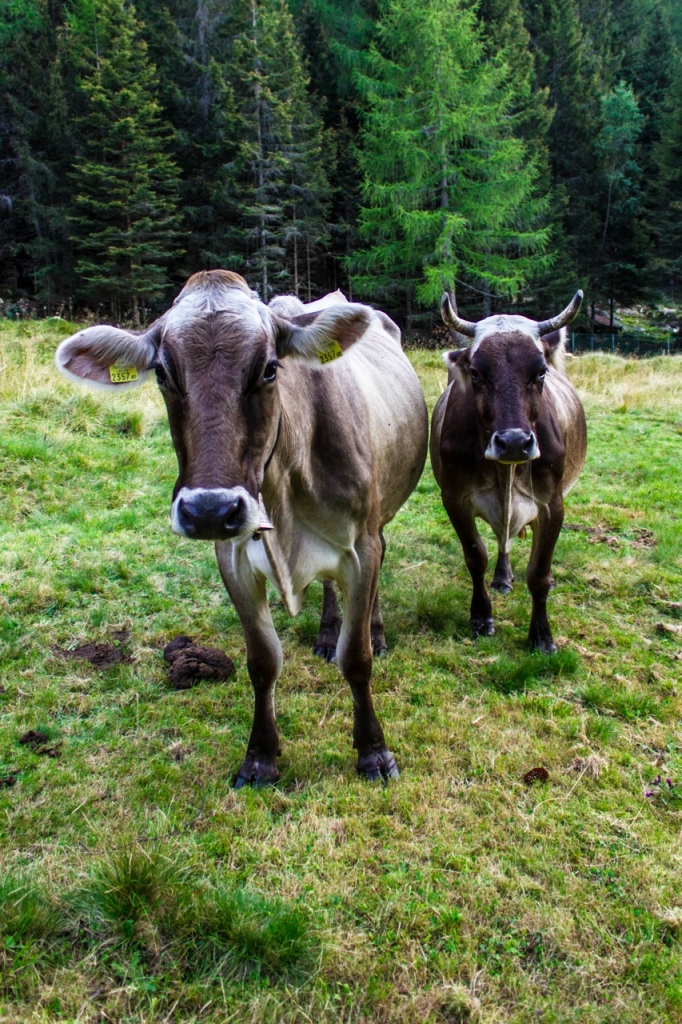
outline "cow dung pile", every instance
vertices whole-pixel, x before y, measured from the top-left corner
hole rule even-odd
[[[192,637],[180,634],[164,647],[164,657],[168,665],[170,687],[179,690],[187,689],[204,680],[217,682],[227,680],[234,672],[234,662],[220,649],[201,647],[195,644]]]

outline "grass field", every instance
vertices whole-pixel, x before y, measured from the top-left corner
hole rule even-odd
[[[585,400],[590,435],[587,467],[571,497],[555,560],[550,619],[561,650],[552,658],[528,655],[524,647],[531,605],[523,581],[530,540],[518,541],[511,557],[518,581],[511,596],[494,598],[498,635],[472,643],[468,633],[469,578],[430,471],[390,528],[381,585],[390,654],[374,667],[377,708],[403,777],[385,788],[355,778],[349,693],[337,670],[311,655],[322,587],[313,585],[301,617],[291,621],[275,599],[274,614],[286,654],[278,691],[282,782],[273,790],[236,792],[229,786],[251,729],[252,699],[239,623],[220,582],[211,546],[173,537],[168,526],[175,462],[160,396],[151,384],[115,400],[72,387],[52,370],[52,353],[68,324],[4,324],[0,332],[0,445],[2,456],[0,563],[0,1022],[193,1022],[434,1024],[682,1021],[682,844],[682,746],[680,672],[682,665],[682,359],[634,362],[599,354],[569,361],[569,371]],[[228,652],[237,665],[232,680],[176,693],[168,687],[161,648],[181,631]],[[133,658],[102,671],[54,652],[90,641],[114,643]],[[410,353],[432,406],[446,379],[438,353]],[[541,764],[550,772],[546,783],[523,784],[525,771]],[[30,729],[48,737],[34,749],[18,740]]]

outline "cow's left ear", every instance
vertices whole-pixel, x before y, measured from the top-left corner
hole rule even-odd
[[[448,370],[448,385],[457,380],[461,387],[465,387],[470,379],[468,373],[470,362],[470,350],[469,347],[442,353],[442,358]]]
[[[63,375],[74,382],[84,384],[92,388],[124,390],[138,386],[143,382],[155,357],[158,344],[158,324],[154,324],[146,332],[136,333],[105,325],[99,325],[82,330],[63,341],[55,353],[56,367]]]
[[[546,335],[543,335],[540,339],[544,352],[547,363],[558,368],[563,368],[563,359],[567,337],[567,328],[563,327]]]
[[[370,308],[360,304],[348,303],[343,305],[335,305],[316,313],[307,313],[291,318],[275,317],[277,355],[281,358],[290,357],[301,359],[314,366],[323,366],[342,356],[344,352],[362,337],[368,328],[375,312]]]

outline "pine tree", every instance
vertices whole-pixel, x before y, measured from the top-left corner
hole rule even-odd
[[[311,296],[317,258],[325,249],[327,230],[328,185],[327,168],[330,156],[321,123],[312,109],[306,92],[308,81],[290,13],[283,0],[241,0],[241,29],[233,40],[231,59],[225,70],[234,92],[239,149],[224,183],[234,197],[234,224],[230,235],[248,281],[259,288],[265,301],[275,291],[293,290]]]
[[[198,268],[230,267],[234,260],[230,235],[235,213],[229,174],[239,149],[239,120],[235,107],[234,92],[227,69],[230,60],[233,38],[240,30],[239,4],[226,4],[220,0],[137,0],[137,12],[142,22],[141,31],[148,44],[150,57],[157,68],[158,94],[164,116],[174,127],[171,152],[182,172],[180,181],[182,238],[186,253],[183,261],[184,277]]]
[[[2,180],[0,187],[0,283],[12,296],[35,297],[50,312],[59,306],[60,298],[69,292],[70,254],[64,214],[66,168],[71,156],[71,141],[61,77],[57,40],[59,12],[44,0],[24,0],[9,6],[0,15],[0,165]]]
[[[470,5],[444,0],[385,0],[376,45],[370,52],[369,71],[359,82],[369,107],[363,123],[361,164],[365,174],[360,232],[369,247],[355,258],[357,291],[387,299],[397,306],[416,301],[429,307],[438,302],[444,289],[461,285],[483,296],[484,310],[494,296],[514,297],[529,279],[548,263],[544,255],[548,232],[538,224],[543,204],[534,193],[535,166],[522,142],[511,134],[508,117],[513,98],[503,65],[484,60],[482,40]]]
[[[352,298],[353,283],[347,272],[348,258],[358,242],[357,228],[362,177],[358,162],[358,136],[362,103],[354,79],[354,72],[362,66],[376,31],[378,14],[374,0],[289,0],[306,51],[311,77],[311,89],[319,104],[333,158],[329,172],[330,198],[329,261],[328,286],[332,289],[342,286]]]
[[[682,271],[682,62],[680,62],[673,78],[665,104],[661,128],[661,137],[654,154],[658,169],[658,175],[656,184],[657,200],[653,212],[656,245],[653,268],[657,274],[659,286],[667,291],[670,298],[679,301],[681,297]]]
[[[169,130],[162,124],[154,89],[155,69],[148,59],[133,8],[121,0],[97,0],[92,7],[91,37],[79,56],[83,73],[80,88],[85,110],[75,122],[82,149],[71,174],[74,192],[71,222],[83,298],[108,305],[115,319],[130,311],[136,325],[140,325],[143,306],[161,297],[169,285],[168,266],[178,250],[176,203],[178,192],[177,170],[166,152]]]
[[[645,260],[645,236],[640,223],[641,197],[639,186],[640,169],[635,160],[637,140],[644,120],[631,88],[621,81],[610,93],[602,97],[601,106],[602,125],[595,141],[595,151],[602,176],[599,234],[600,239],[591,262],[590,286],[593,291],[609,299],[612,316],[614,298],[625,301],[636,296],[641,285],[639,281]]]

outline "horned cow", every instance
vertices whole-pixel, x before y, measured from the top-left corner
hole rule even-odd
[[[280,592],[288,612],[298,614],[307,586],[316,578],[339,583],[343,598],[343,622],[338,633],[336,608],[330,608],[322,653],[334,654],[352,691],[358,772],[372,780],[399,774],[373,707],[370,689],[373,623],[379,649],[383,633],[377,599],[378,578],[383,552],[382,529],[410,495],[420,476],[426,456],[428,421],[422,388],[400,345],[400,331],[386,315],[363,305],[348,303],[339,292],[307,307],[291,296],[275,299],[266,307],[240,276],[224,270],[195,273],[168,311],[147,330],[138,334],[105,325],[85,329],[60,344],[56,357],[57,367],[71,380],[113,390],[136,386],[153,370],[165,400],[179,468],[171,509],[172,530],[184,537],[214,541],[221,575],[239,616],[245,636],[248,668],[255,695],[254,725],[235,785],[266,784],[278,779],[279,740],[275,717],[275,684],[282,667],[282,649],[271,618],[266,591],[268,579]],[[324,605],[336,597],[327,585]]]
[[[556,650],[546,611],[547,596],[552,584],[551,567],[555,545],[563,523],[564,497],[577,480],[585,460],[587,433],[581,401],[565,374],[563,364],[566,325],[578,314],[583,294],[578,291],[565,311],[541,323],[516,315],[494,315],[474,324],[458,317],[446,292],[440,306],[444,322],[472,341],[471,346],[444,354],[450,381],[434,410],[430,443],[432,464],[446,511],[458,535],[473,585],[470,619],[473,637],[494,635],[492,607],[484,579],[488,561],[487,548],[474,523],[477,516],[490,524],[497,539],[498,555],[492,586],[503,593],[511,590],[513,579],[509,558],[512,541],[526,525],[532,526],[533,540],[526,580],[533,600],[529,637],[530,648],[552,653]]]

